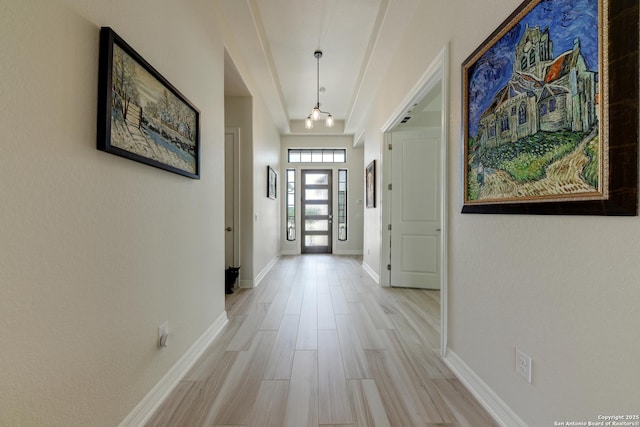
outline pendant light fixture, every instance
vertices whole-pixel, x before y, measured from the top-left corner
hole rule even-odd
[[[314,56],[317,60],[317,101],[311,113],[307,117],[305,121],[305,128],[309,129],[313,128],[313,122],[319,120],[322,114],[326,114],[327,116],[325,123],[327,127],[331,127],[334,125],[333,116],[328,112],[323,111],[320,109],[319,96],[320,89],[319,82],[319,61],[323,54],[323,52],[319,50],[314,52]]]

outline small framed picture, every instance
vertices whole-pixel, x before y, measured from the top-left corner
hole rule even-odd
[[[365,172],[366,194],[366,208],[376,208],[376,162],[374,159],[366,168]]]
[[[267,197],[271,199],[277,199],[277,174],[275,170],[271,166],[267,166]]]

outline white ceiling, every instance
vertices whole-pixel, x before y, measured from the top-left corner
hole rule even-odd
[[[380,80],[388,68],[390,57],[403,34],[400,30],[410,17],[417,0],[405,0],[398,2],[390,0],[221,0],[227,37],[225,41],[228,52],[225,63],[225,94],[236,96],[259,92],[282,134],[295,132],[316,103],[317,64],[314,51],[324,51],[320,63],[319,82],[321,89],[319,97],[322,110],[330,112],[338,122],[337,131],[352,134],[360,131],[361,121]]]

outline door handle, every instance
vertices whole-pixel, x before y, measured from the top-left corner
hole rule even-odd
[[[232,227],[228,226],[230,227],[226,227],[226,231],[228,232],[232,231]]]

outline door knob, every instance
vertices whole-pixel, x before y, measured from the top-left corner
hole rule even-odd
[[[226,227],[226,231],[230,232],[231,230],[232,232],[232,227]]]

